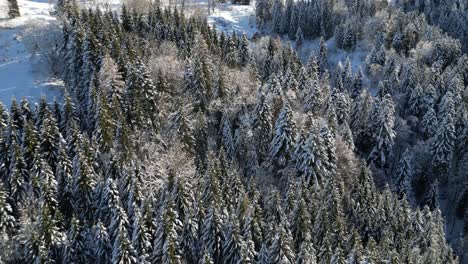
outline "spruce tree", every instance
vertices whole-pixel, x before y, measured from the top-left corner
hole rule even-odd
[[[273,139],[270,145],[270,157],[274,158],[279,165],[282,166],[286,165],[292,154],[294,141],[295,126],[291,110],[288,103],[285,102],[278,118],[275,123],[275,130]]]
[[[441,109],[438,111],[440,112],[438,116],[439,120],[439,128],[436,133],[432,142],[431,148],[431,152],[433,159],[433,165],[434,171],[441,179],[445,183],[448,179],[448,171],[453,157],[453,153],[455,140],[455,131],[453,117],[453,103],[452,96],[449,91],[444,97],[441,104]]]
[[[407,148],[402,155],[398,164],[396,170],[393,180],[394,189],[401,199],[404,193],[408,197],[412,197],[412,182],[413,178],[412,177],[413,173],[411,163],[411,156],[410,152]]]
[[[437,133],[438,129],[438,122],[437,115],[434,109],[435,108],[430,107],[427,111],[422,118],[421,123],[421,128],[422,132],[427,136],[425,137],[431,137],[435,135]]]
[[[252,124],[255,139],[256,143],[257,154],[261,162],[267,157],[268,153],[268,146],[271,141],[272,137],[272,118],[270,108],[267,103],[264,95],[260,95],[256,106],[254,110]]]
[[[328,68],[328,53],[324,38],[322,37],[320,40],[319,52],[318,59],[318,71],[320,76],[321,76],[325,73]]]
[[[228,228],[225,237],[223,248],[223,263],[243,263],[247,260],[247,256],[243,255],[245,254],[246,246],[243,238],[240,233],[240,228],[238,222],[234,220],[232,224]]]
[[[20,16],[20,13],[18,4],[17,0],[8,0],[8,14],[11,20],[12,19]]]
[[[394,108],[394,104],[391,96],[387,94],[381,101],[377,109],[375,110],[377,115],[378,120],[375,120],[375,124],[371,125],[375,131],[373,136],[374,138],[374,147],[369,156],[369,160],[376,161],[378,165],[383,167],[389,159],[390,154],[393,146],[396,135],[394,129],[395,117]]]
[[[268,258],[271,263],[281,263],[290,264],[294,263],[295,259],[295,255],[292,248],[291,241],[291,235],[287,229],[281,223],[277,230],[275,233],[270,247],[268,251]]]
[[[7,194],[4,187],[2,183],[0,183],[0,231],[7,237],[8,237],[12,234],[14,226],[16,221],[13,215],[13,211],[11,205],[7,199]],[[2,240],[4,239],[3,237]]]

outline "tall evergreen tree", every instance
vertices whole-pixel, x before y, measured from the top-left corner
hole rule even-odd
[[[20,13],[18,4],[17,0],[8,0],[8,14],[11,19],[15,18],[20,16]]]
[[[278,164],[282,166],[286,165],[292,154],[294,141],[295,126],[291,110],[289,104],[285,102],[278,118],[275,123],[275,131],[273,139],[270,145],[270,156],[276,160]]]

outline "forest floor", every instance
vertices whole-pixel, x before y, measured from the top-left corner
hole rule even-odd
[[[30,27],[49,23],[56,20],[50,13],[53,5],[44,0],[18,0],[21,16],[14,19],[8,19],[8,11],[7,0],[0,0],[0,100],[4,105],[9,106],[13,97],[19,100],[24,97],[36,102],[43,95],[50,101],[55,97],[60,97],[63,86],[61,81],[51,77],[45,66],[41,63],[40,54],[31,51],[23,40],[28,31],[26,29]]]

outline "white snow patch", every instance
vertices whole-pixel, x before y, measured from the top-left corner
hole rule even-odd
[[[250,5],[234,5],[229,3],[225,3],[217,4],[214,12],[210,14],[207,18],[209,24],[215,26],[218,31],[223,31],[229,34],[233,32],[240,33],[245,33],[248,37],[252,37],[256,31],[255,18],[255,3],[253,0]]]
[[[8,19],[8,11],[7,0],[0,0],[0,102],[8,106],[13,98],[19,100],[24,97],[34,102],[38,100],[41,96],[45,96],[49,102],[55,97],[60,98],[63,90],[63,84],[61,80],[51,79],[48,73],[41,64],[37,64],[37,56],[41,54],[34,54],[27,48],[22,39],[27,26],[46,24],[56,20],[51,14],[54,5],[44,0],[18,0],[21,16],[14,19]]]

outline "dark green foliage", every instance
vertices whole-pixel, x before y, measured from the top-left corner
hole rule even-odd
[[[20,13],[18,4],[17,0],[8,0],[8,14],[11,19],[15,18],[20,16]]]

